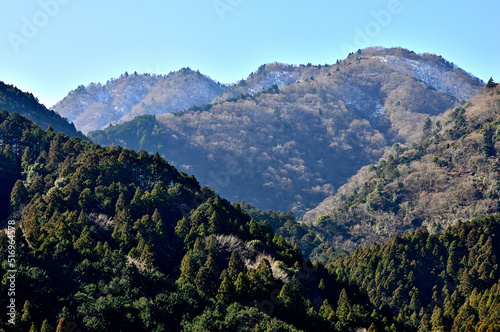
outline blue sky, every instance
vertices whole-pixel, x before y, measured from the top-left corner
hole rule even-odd
[[[246,77],[262,64],[276,61],[294,64],[329,64],[346,57],[347,52],[370,46],[401,46],[417,52],[428,52],[440,55],[485,81],[491,76],[500,82],[500,39],[498,32],[500,1],[372,0],[320,0],[316,1],[280,0],[123,0],[119,1],[103,0],[41,0],[27,1],[1,0],[0,5],[0,80],[14,85],[37,96],[49,108],[78,85],[106,81],[125,72],[151,72],[163,74],[185,67],[196,69],[222,83],[230,83]]]

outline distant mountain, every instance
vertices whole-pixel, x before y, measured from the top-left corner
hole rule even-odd
[[[396,142],[403,143],[417,139],[427,117],[433,118],[450,108],[461,106],[465,101],[461,98],[476,95],[483,83],[440,57],[428,54],[420,55],[404,49],[368,49],[351,55],[346,59],[330,66],[288,66],[273,64],[265,66],[232,89],[246,89],[250,86],[264,86],[272,81],[265,81],[265,77],[281,77],[281,88],[276,84],[259,93],[245,94],[217,103],[194,107],[182,113],[164,114],[147,120],[140,118],[128,123],[89,133],[89,137],[100,144],[109,145],[114,144],[151,151],[158,151],[184,171],[194,173],[200,181],[213,187],[224,196],[232,200],[245,201],[260,209],[293,211],[297,216],[314,207],[347,181],[362,166],[375,162]]]
[[[464,105],[449,111],[426,124],[420,131],[421,143],[404,146],[396,145],[377,164],[364,167],[332,196],[324,200],[319,206],[305,214],[303,221],[313,223],[316,231],[325,235],[336,247],[351,251],[360,246],[368,246],[375,241],[381,243],[396,234],[400,234],[424,225],[430,231],[443,230],[459,221],[493,213],[500,212],[500,86],[494,86],[483,90],[482,94],[472,98]]]
[[[208,77],[188,68],[183,69],[166,75],[134,74],[130,75],[126,73],[115,79],[110,80],[104,85],[92,83],[86,87],[82,85],[68,94],[64,99],[53,106],[54,110],[63,116],[74,122],[77,127],[85,133],[92,130],[105,128],[111,123],[121,122],[132,119],[136,116],[146,114],[158,114],[182,111],[194,105],[202,105],[208,103],[225,90],[226,86],[217,83]]]
[[[19,114],[24,116],[38,124],[44,131],[50,125],[54,130],[62,132],[71,137],[85,137],[82,133],[76,130],[75,126],[55,112],[46,108],[44,105],[40,104],[37,98],[30,93],[22,91],[16,87],[0,81],[0,111],[5,110],[9,113],[17,112]]]

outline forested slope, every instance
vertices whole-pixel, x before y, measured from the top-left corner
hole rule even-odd
[[[498,330],[499,244],[494,239],[500,235],[500,217],[493,216],[457,225],[441,234],[430,235],[425,228],[382,244],[358,250],[350,256],[342,255],[325,266],[303,260],[301,252],[283,237],[274,233],[271,225],[293,222],[292,216],[254,211],[255,220],[243,211],[250,208],[221,199],[211,188],[200,186],[195,178],[178,171],[159,156],[117,147],[103,147],[77,138],[71,138],[49,129],[45,131],[20,115],[1,112],[0,116],[1,174],[8,169],[15,184],[12,189],[2,187],[2,211],[11,213],[4,221],[5,229],[0,232],[1,292],[7,295],[13,276],[15,280],[15,326],[8,322],[6,316],[0,317],[0,328],[9,331],[46,331],[76,329],[91,331],[297,331],[342,331],[363,327],[373,331],[424,331],[430,328],[445,330]],[[15,241],[15,263],[8,262],[8,245]],[[0,305],[7,307],[9,298],[2,296]],[[23,132],[22,139],[16,139],[15,132]]]
[[[50,125],[54,130],[62,132],[71,137],[76,136],[81,138],[85,137],[81,132],[76,130],[75,126],[57,113],[48,109],[43,105],[39,103],[38,99],[30,93],[24,92],[13,86],[0,81],[0,111],[5,110],[10,113],[12,112],[16,112],[35,122],[45,130]]]
[[[500,88],[493,85],[489,88],[484,88],[482,94],[470,99],[464,106],[453,109],[434,121],[428,120],[420,131],[421,139],[419,143],[403,146],[396,144],[388,154],[375,165],[364,167],[345,185],[337,193],[304,216],[305,222],[314,222],[319,232],[327,236],[336,248],[343,248],[352,251],[360,245],[369,246],[373,241],[384,242],[395,234],[400,234],[424,225],[431,230],[442,230],[458,221],[498,212],[500,187],[498,152],[500,148],[499,122],[500,112]]]

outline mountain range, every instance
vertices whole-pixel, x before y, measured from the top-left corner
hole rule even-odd
[[[11,331],[366,331],[500,331],[500,244],[495,240],[500,234],[500,180],[499,176],[500,122],[500,86],[491,79],[486,85],[440,57],[397,49],[363,49],[332,66],[267,64],[235,86],[223,86],[212,102],[174,113],[142,115],[88,135],[107,147],[88,140],[67,121],[38,103],[35,97],[6,84],[0,86],[0,174],[0,293],[0,305],[8,310],[0,322],[0,330]],[[259,205],[230,201],[205,184],[211,184],[236,197],[243,194]],[[288,206],[295,212],[263,211],[257,207]],[[321,195],[305,195],[303,190],[319,183]],[[177,167],[209,176],[203,181]],[[148,76],[132,74],[118,80],[140,80]],[[186,68],[170,75],[198,75]],[[168,162],[160,154],[168,155],[178,166]],[[315,199],[327,198],[314,209]],[[293,215],[306,211],[299,222]],[[329,186],[339,182],[339,190]]]
[[[463,105],[467,99],[477,94],[484,83],[441,57],[429,54],[419,54],[399,48],[388,49],[370,48],[352,54],[333,65],[306,65],[294,66],[279,64],[263,65],[246,79],[233,86],[227,87],[210,103],[193,107],[181,112],[138,117],[133,120],[88,133],[89,138],[103,145],[118,145],[160,153],[183,171],[194,174],[201,182],[214,188],[225,197],[234,201],[244,201],[264,210],[291,211],[299,217],[332,194],[363,166],[375,162],[395,143],[403,144],[418,140],[420,131],[427,118],[431,120],[449,109]],[[146,75],[122,77],[118,81],[135,81],[152,79]],[[184,69],[185,75],[205,77]],[[171,75],[182,75],[182,71]],[[57,105],[63,107],[64,100]]]

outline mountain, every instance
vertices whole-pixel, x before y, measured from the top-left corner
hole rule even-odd
[[[0,329],[7,331],[288,331],[342,331],[359,330],[378,331],[497,331],[500,327],[499,305],[500,255],[500,214],[457,224],[440,234],[431,234],[423,227],[402,237],[395,236],[388,242],[358,250],[351,255],[341,255],[326,265],[304,261],[299,250],[273,231],[270,223],[291,222],[292,215],[253,212],[262,221],[257,221],[244,212],[247,207],[229,202],[207,187],[201,187],[195,178],[179,171],[159,156],[115,146],[105,147],[51,130],[44,131],[37,125],[16,113],[0,112],[0,144],[5,147],[0,152],[0,177],[11,169],[14,187],[0,187],[0,203],[6,203],[10,216],[2,218],[0,234],[0,272],[2,276],[0,305],[7,310],[6,317],[0,320]]]
[[[415,53],[404,49],[379,49],[364,49],[333,65],[325,66],[302,65],[294,67],[277,64],[266,65],[233,88],[249,92],[220,102],[194,107],[182,112],[140,118],[99,131],[89,132],[89,137],[100,144],[125,146],[140,150],[157,151],[184,171],[195,174],[200,181],[213,187],[223,196],[234,201],[244,201],[263,210],[291,211],[299,216],[329,196],[362,166],[375,162],[395,143],[405,143],[419,138],[419,131],[427,118],[433,119],[447,109],[463,105],[467,97],[475,95],[484,84],[439,56]],[[249,86],[263,86],[278,78],[281,88],[276,84],[260,92],[249,91]],[[232,96],[229,88],[225,96]]]
[[[429,121],[420,132],[421,138],[420,142],[404,146],[394,145],[391,151],[375,165],[364,167],[332,196],[326,199],[319,206],[305,214],[303,221],[314,223],[317,231],[325,235],[336,247],[352,251],[359,246],[369,246],[373,241],[380,242],[385,241],[395,234],[401,234],[422,225],[432,231],[443,230],[459,221],[493,213],[500,211],[500,185],[498,152],[500,147],[500,87],[493,85],[484,89],[481,94],[470,99],[465,105],[450,110],[433,121]]]
[[[39,103],[38,99],[28,92],[24,92],[13,86],[0,81],[0,111],[5,110],[9,113],[16,112],[37,123],[41,127],[45,129],[50,125],[54,130],[62,132],[71,137],[84,137],[81,132],[77,131],[73,123],[68,123],[67,119],[62,118],[61,116],[53,111],[48,109],[43,105]]]
[[[206,76],[187,68],[166,75],[134,74],[130,75],[126,73],[115,79],[110,80],[104,85],[92,83],[86,87],[82,85],[72,91],[62,100],[53,106],[54,110],[74,123],[81,130],[85,133],[92,130],[101,129],[112,123],[121,122],[132,119],[136,116],[146,114],[158,114],[182,111],[194,105],[202,105],[210,102],[227,88],[223,85],[215,82]]]

